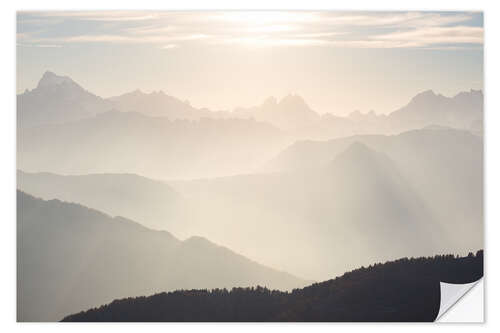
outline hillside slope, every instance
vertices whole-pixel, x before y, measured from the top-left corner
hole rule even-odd
[[[428,207],[391,158],[360,143],[354,143],[326,165],[310,170],[282,173],[247,175],[195,181],[169,182],[172,187],[186,199],[179,221],[189,221],[180,225],[188,235],[195,232],[215,241],[225,244],[241,253],[273,266],[310,279],[321,280],[374,261],[385,261],[401,256],[417,256],[448,252],[449,241],[444,238]],[[349,258],[333,255],[349,250]]]
[[[324,167],[351,145],[357,142],[389,156],[399,171],[425,203],[434,219],[444,228],[444,235],[456,235],[455,247],[448,250],[461,253],[460,246],[466,246],[470,249],[479,247],[482,242],[483,202],[483,139],[467,131],[434,126],[402,133],[398,135],[359,135],[326,141],[300,141],[290,146],[266,165],[265,171],[291,173],[296,172],[313,173],[317,170]]]
[[[18,295],[17,312],[19,321],[49,321],[60,320],[64,315],[124,297],[138,295],[146,295],[167,290],[201,288],[215,288],[263,285],[284,290],[305,285],[305,281],[261,265],[201,237],[192,237],[182,242],[167,232],[148,229],[130,220],[119,217],[113,218],[85,207],[56,200],[44,201],[18,191],[17,196],[17,291]]]
[[[166,183],[131,174],[109,174],[71,175],[65,176],[49,173],[27,173],[17,170],[17,185],[18,189],[46,200],[57,199],[64,201],[78,203],[87,207],[95,209],[112,216],[122,216],[141,223],[148,228],[164,230],[172,230],[173,226],[175,211],[183,198]]]
[[[479,250],[475,255],[459,258],[451,255],[412,259],[405,258],[352,271],[334,279],[313,285],[287,293],[261,288],[235,288],[231,290],[183,290],[150,296],[116,300],[107,305],[68,316],[63,321],[208,321],[234,321],[238,322],[257,321],[379,321],[434,321],[439,311],[440,301],[440,282],[457,283],[469,283],[477,280],[483,276],[483,253]]]
[[[199,235],[230,248],[261,263],[313,280],[322,280],[356,267],[378,261],[386,261],[401,256],[418,256],[454,252],[462,254],[482,246],[481,195],[479,191],[481,170],[477,166],[481,161],[475,158],[474,144],[470,145],[473,155],[467,153],[467,140],[456,140],[459,148],[440,151],[453,139],[442,136],[434,146],[428,145],[434,136],[417,135],[396,144],[378,146],[391,154],[371,149],[377,141],[363,139],[367,144],[351,140],[339,153],[325,151],[325,162],[314,167],[278,173],[246,175],[191,181],[161,182],[133,175],[119,175],[113,174],[70,176],[18,173],[18,188],[44,198],[71,201],[115,215],[127,217],[154,229],[167,230],[183,238]],[[349,259],[341,257],[331,260],[332,253],[337,253],[350,251]],[[412,150],[419,154],[412,158]],[[460,177],[469,173],[469,178]]]

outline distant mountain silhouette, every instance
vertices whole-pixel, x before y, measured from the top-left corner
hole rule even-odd
[[[43,89],[44,88],[54,88],[63,85],[68,85],[73,86],[76,88],[81,88],[80,86],[75,83],[72,79],[67,76],[59,76],[52,72],[48,71],[46,71],[38,83],[37,88]]]
[[[407,105],[388,114],[376,114],[373,110],[366,113],[354,111],[345,117],[327,113],[320,116],[309,108],[303,99],[296,95],[289,95],[278,103],[275,98],[270,98],[259,107],[236,109],[233,114],[269,122],[282,129],[289,131],[298,139],[310,139],[323,140],[358,134],[396,134],[413,129],[419,129],[426,126],[435,125],[468,130],[478,135],[482,135],[483,127],[483,94],[481,90],[471,90],[467,92],[461,92],[453,97],[447,97],[435,94],[431,89],[416,95]]]
[[[351,112],[348,116],[348,118],[354,121],[370,121],[374,122],[379,120],[383,118],[387,116],[383,114],[377,114],[372,110],[366,113],[362,113],[358,110]]]
[[[145,226],[154,229],[171,230],[176,210],[181,203],[182,198],[166,183],[131,174],[96,174],[72,176],[62,176],[50,173],[28,173],[17,171],[17,188],[23,191],[46,200],[57,199],[64,201],[78,203],[90,208],[96,209],[112,216],[123,216],[139,222]]]
[[[389,168],[393,168],[390,161],[387,156],[379,152],[377,152],[369,148],[365,144],[355,141],[346,148],[346,149],[334,157],[332,162],[326,164],[336,164],[334,165],[346,164],[342,166],[347,169],[358,168],[367,168],[367,166],[373,166],[374,162],[377,166],[379,165],[386,169]],[[388,171],[394,171],[393,169]]]
[[[384,134],[397,133],[413,129],[417,129],[433,125],[468,130],[478,135],[482,135],[483,127],[483,102],[484,98],[481,90],[471,90],[467,92],[461,92],[452,97],[446,97],[431,90],[428,90],[415,95],[408,104],[386,115],[382,114],[377,114],[373,111],[366,113],[355,111],[349,114],[348,119],[354,122],[346,127],[351,127],[353,134],[357,133],[373,134],[377,133]]]
[[[194,108],[189,103],[168,95],[163,92],[144,93],[139,90],[105,99],[88,92],[67,76],[59,76],[51,72],[46,72],[35,89],[26,92],[17,96],[18,124],[21,128],[54,123],[72,121],[92,116],[113,109],[125,112],[138,112],[149,116],[166,117],[172,120],[199,120],[204,118],[221,119],[252,119],[269,123],[290,133],[298,139],[329,139],[348,135],[377,133],[382,134],[397,133],[430,125],[439,125],[468,130],[481,135],[483,128],[483,94],[481,90],[472,90],[468,92],[461,92],[452,98],[439,95],[430,90],[418,94],[405,106],[387,115],[377,115],[373,111],[366,113],[355,111],[346,117],[338,117],[331,114],[320,115],[313,111],[299,95],[289,95],[278,101],[272,96],[259,106],[244,108],[236,108],[233,112],[223,111],[215,112],[205,108]]]
[[[18,127],[22,128],[54,123],[60,123],[90,117],[102,112],[107,111],[112,108],[112,104],[108,101],[89,92],[84,89],[70,78],[66,76],[59,76],[47,70],[43,75],[35,89],[25,91],[23,94],[17,95]]]
[[[172,119],[183,119],[198,120],[203,118],[224,119],[252,119],[269,123],[283,130],[291,130],[308,125],[320,119],[319,115],[311,109],[299,95],[288,95],[278,102],[275,97],[269,97],[259,106],[247,108],[236,108],[233,112],[225,111],[212,111],[208,109],[200,109],[192,107],[188,102],[184,102],[161,91],[147,94],[137,90],[120,96],[110,98],[117,110],[128,112],[138,112],[152,116],[163,116]]]
[[[393,247],[397,244],[401,248],[413,251],[424,248],[423,241],[432,247],[438,236],[431,233],[439,233],[438,229],[432,229],[431,224],[432,218],[421,198],[393,161],[385,154],[374,150],[359,142],[354,142],[345,150],[336,156],[324,167],[317,170],[316,177],[309,177],[316,180],[315,187],[320,189],[322,184],[327,185],[323,192],[328,194],[328,200],[333,202],[329,204],[334,211],[344,212],[345,220],[350,222],[350,227],[358,227],[358,234],[369,233],[372,245],[377,244],[377,239],[384,240],[392,233],[398,236],[399,240],[393,240]],[[378,245],[379,249],[372,251],[380,253],[386,244],[382,241]],[[320,207],[320,211],[324,211],[324,207]]]
[[[278,102],[275,97],[270,97],[261,106],[250,108],[238,108],[233,111],[233,115],[237,117],[252,118],[261,121],[269,122],[279,128],[287,130],[291,130],[306,126],[320,119],[319,115],[309,108],[301,96],[291,94],[286,96]]]
[[[91,117],[97,114],[115,109],[124,112],[139,112],[145,115],[167,117],[172,120],[179,119],[185,119],[198,120],[205,117],[226,118],[229,113],[219,112],[213,112],[207,109],[197,109],[184,102],[161,91],[147,94],[138,90],[118,96],[105,99],[88,92],[68,76],[60,76],[47,70],[43,75],[35,89],[26,91],[17,96],[18,124],[20,128],[30,127],[47,124],[61,123]]]
[[[166,117],[172,120],[177,119],[183,119],[198,120],[205,117],[209,118],[211,117],[216,118],[220,117],[224,118],[225,112],[216,112],[205,109],[199,109],[192,107],[189,103],[168,95],[162,91],[147,93],[135,89],[135,91],[118,96],[109,98],[115,109],[125,112],[139,112],[149,116],[162,117]]]
[[[405,106],[395,111],[388,115],[387,119],[389,126],[404,130],[419,128],[431,125],[438,125],[447,126],[455,128],[471,130],[477,133],[482,133],[483,105],[484,96],[481,90],[471,90],[468,92],[461,92],[453,97],[446,97],[442,95],[435,94],[432,90],[428,90],[417,95]]]
[[[178,178],[176,179],[211,177],[250,172],[291,143],[290,139],[273,126],[267,123],[240,119],[213,119],[205,118],[199,121],[181,120],[170,120],[165,117],[152,117],[139,113],[119,112],[115,110],[99,114],[93,117],[63,124],[56,124],[27,128],[17,133],[17,168],[30,172],[47,171],[63,174],[114,173],[133,173],[159,179]]]
[[[269,258],[267,263],[308,278],[320,279],[350,268],[349,264],[365,265],[367,260],[378,261],[391,259],[390,253],[398,253],[412,256],[451,252],[462,253],[481,246],[483,242],[483,167],[482,139],[465,131],[449,129],[427,129],[406,132],[395,136],[373,135],[348,137],[324,142],[305,141],[294,144],[274,161],[274,173],[235,176],[203,181],[169,182],[180,193],[188,198],[197,215],[189,219],[194,229],[202,231],[209,239],[222,240],[229,246],[253,258]],[[329,265],[315,258],[353,247],[349,262],[339,259]],[[287,237],[279,241],[289,251],[286,260],[271,246],[282,230],[287,230]],[[209,216],[216,222],[209,227],[203,226],[203,219],[196,216]],[[241,223],[234,226],[230,221],[237,215]],[[253,234],[251,244],[243,235]],[[302,244],[299,251],[294,245],[298,243]],[[257,232],[265,227],[266,233]],[[305,257],[315,259],[301,260]]]
[[[482,139],[467,132],[443,128],[405,132],[396,136],[356,136],[324,142],[303,141],[292,146],[274,160],[275,173],[246,175],[191,181],[171,181],[150,185],[153,181],[131,176],[102,175],[98,176],[61,176],[38,174],[20,174],[19,187],[45,198],[56,198],[73,201],[114,214],[129,217],[156,229],[165,229],[183,237],[195,234],[202,235],[268,265],[311,279],[319,280],[371,262],[394,259],[394,254],[414,256],[451,252],[461,253],[482,246]],[[349,249],[352,253],[348,259],[328,260],[328,254]],[[124,194],[122,199],[112,198],[115,190]],[[170,189],[174,190],[175,196],[169,196]],[[162,192],[164,187],[166,192],[164,201]],[[288,237],[282,237],[284,229]]]
[[[263,285],[284,290],[304,286],[306,282],[286,273],[280,272],[256,263],[223,247],[218,246],[200,237],[194,237],[184,241],[179,240],[167,232],[150,230],[130,220],[119,217],[112,218],[97,211],[85,207],[56,200],[44,201],[18,191],[17,197],[17,312],[19,321],[52,321],[62,319],[64,315],[109,302],[117,298],[151,294],[167,290],[201,288],[230,288],[236,286],[248,286]]]
[[[168,230],[185,237],[194,233],[202,234],[223,244],[229,243],[241,252],[263,260],[273,258],[267,264],[280,264],[296,273],[301,272],[310,278],[329,276],[345,270],[344,265],[351,264],[340,259],[334,262],[323,262],[325,254],[344,246],[349,248],[352,244],[344,242],[350,237],[361,239],[369,237],[351,261],[359,260],[359,265],[366,263],[362,256],[373,255],[372,259],[391,258],[391,251],[413,254],[425,249],[437,235],[435,230],[428,234],[431,217],[426,214],[426,208],[421,206],[421,200],[388,157],[372,150],[360,143],[355,143],[331,161],[327,167],[316,170],[312,173],[296,173],[288,175],[254,175],[222,178],[209,180],[164,183],[132,175],[103,174],[99,175],[65,176],[44,173],[34,174],[18,172],[18,188],[46,199],[58,199],[76,202],[115,215],[119,215],[139,221],[145,225],[157,229]],[[384,240],[393,235],[399,235],[389,247]],[[279,236],[285,228],[289,236],[285,238]],[[287,258],[283,258],[283,249],[287,249]],[[296,258],[300,252],[305,256],[301,259]],[[296,248],[297,241],[304,245]]]
[[[166,321],[183,322],[188,321],[219,322],[293,321],[306,322],[310,321],[373,322],[393,321],[408,322],[434,321],[438,315],[440,304],[440,282],[457,283],[472,283],[483,276],[483,250],[462,258],[449,255],[411,259],[405,258],[394,261],[362,267],[331,280],[294,290],[290,293],[271,290],[262,287],[206,290],[182,290],[145,297],[128,298],[116,300],[109,304],[65,317],[63,321],[74,322],[129,322]]]
[[[328,164],[311,170],[266,174],[255,174],[194,181],[170,181],[170,185],[184,197],[188,198],[182,210],[185,216],[178,216],[178,221],[188,220],[190,230],[196,230],[208,238],[225,244],[252,258],[263,260],[267,264],[312,279],[319,280],[370,262],[393,259],[395,254],[412,256],[443,252],[452,244],[448,239],[440,237],[442,232],[421,196],[389,157],[362,144],[354,144],[338,156],[332,154]],[[349,250],[349,257],[329,260],[330,254]],[[213,222],[209,225],[203,222],[203,217],[207,217]],[[182,233],[183,223],[175,233]],[[283,237],[284,229],[287,236]],[[283,256],[284,248],[287,255]]]
[[[451,235],[456,234],[462,245],[468,244],[472,247],[477,247],[482,241],[482,228],[478,227],[483,221],[483,139],[466,131],[434,126],[419,130],[414,130],[391,136],[377,135],[361,135],[325,141],[299,141],[281,153],[266,166],[265,170],[275,172],[288,172],[300,170],[311,172],[329,164],[333,156],[337,156],[355,142],[362,143],[371,148],[384,153],[393,160],[399,171],[424,201],[434,217],[445,229],[445,234]]]

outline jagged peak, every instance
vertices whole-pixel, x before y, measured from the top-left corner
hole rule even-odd
[[[160,90],[156,91],[156,90],[152,92],[151,95],[158,95],[162,96],[166,95],[163,90]]]
[[[154,90],[150,92],[145,92],[138,88],[134,90],[133,91],[116,96],[115,98],[127,96],[136,97],[153,97],[157,96],[166,97],[170,97],[172,96],[167,95],[163,90]],[[173,98],[175,98],[175,97],[171,97]]]
[[[380,116],[373,110],[367,111],[366,113],[362,113],[362,112],[358,110],[355,110],[348,114],[348,118],[355,120],[372,119]]]
[[[271,96],[264,100],[264,102],[262,104],[263,107],[272,106],[278,105],[277,104],[277,98],[273,96]]]
[[[441,94],[437,94],[432,90],[429,89],[420,93],[419,93],[413,97],[407,105],[415,105],[426,106],[430,103],[435,103],[447,100],[450,98],[446,97]]]
[[[75,83],[70,77],[66,76],[60,76],[50,71],[46,71],[38,83],[37,88],[53,86],[56,86],[65,83],[70,83],[75,84]]]
[[[138,88],[132,91],[128,92],[127,92],[121,95],[115,97],[131,96],[129,97],[140,97],[148,94],[144,93],[141,89]]]
[[[278,104],[278,107],[283,110],[294,110],[291,112],[298,113],[310,117],[318,117],[319,115],[313,110],[309,106],[301,96],[297,94],[289,94],[282,99]]]
[[[481,97],[482,99],[483,95],[483,91],[481,89],[477,90],[471,89],[468,91],[462,91],[456,94],[453,98],[458,98],[470,96]]]
[[[362,115],[361,111],[357,110],[353,110],[355,111],[350,112],[348,116],[349,117],[355,117],[360,116]]]
[[[283,97],[279,103],[280,104],[292,104],[303,105],[307,106],[307,104],[303,98],[300,95],[296,94],[289,94],[284,97]]]

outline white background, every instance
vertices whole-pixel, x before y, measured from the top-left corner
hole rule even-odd
[[[79,1],[44,0],[40,1],[3,1],[0,22],[1,26],[0,77],[1,86],[0,133],[1,158],[0,163],[0,236],[0,264],[0,323],[2,332],[18,331],[55,332],[73,330],[77,332],[100,331],[134,332],[139,329],[163,332],[167,330],[182,331],[228,332],[281,331],[291,332],[310,331],[332,332],[332,330],[381,332],[406,330],[418,332],[423,329],[455,332],[482,329],[499,329],[498,302],[499,267],[493,264],[499,261],[499,209],[500,201],[499,184],[500,158],[498,154],[500,141],[500,109],[499,105],[500,85],[499,79],[500,43],[500,1],[460,0],[446,1],[431,0],[407,1],[387,1],[383,0],[369,1],[337,1],[293,0],[273,1],[269,0],[235,1],[212,0],[208,1],[159,1],[139,0],[101,1],[93,0]],[[284,324],[60,324],[56,323],[42,324],[16,323],[16,262],[15,183],[16,179],[15,162],[15,90],[16,84],[15,49],[16,10],[45,10],[56,10],[65,9],[81,10],[110,9],[328,9],[351,10],[484,10],[485,36],[485,153],[485,260],[485,324],[331,324],[327,323],[301,324],[288,323]]]

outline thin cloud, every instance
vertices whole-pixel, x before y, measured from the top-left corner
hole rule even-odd
[[[330,42],[325,40],[319,39],[303,39],[305,38],[276,39],[265,37],[236,37],[234,38],[227,38],[222,40],[214,41],[214,43],[225,44],[239,44],[243,45],[259,47],[282,46],[315,46],[326,45]]]
[[[47,48],[59,48],[63,47],[62,45],[52,44],[29,44],[17,43],[16,46],[23,47],[30,47]]]
[[[423,45],[442,44],[471,43],[476,44],[483,44],[483,27],[453,26],[455,27],[434,27],[418,29],[404,32],[395,32],[383,35],[376,36],[374,39],[390,41],[406,41],[410,40],[419,43]]]
[[[186,43],[204,43],[210,45],[230,44],[272,47],[277,46],[320,46],[362,48],[413,48],[450,47],[469,44],[473,47],[483,44],[483,28],[466,24],[481,14],[475,13],[392,12],[282,12],[278,11],[220,12],[157,12],[103,11],[101,12],[28,12],[26,17],[17,15],[21,25],[28,20],[36,20],[39,27],[45,26],[38,21],[65,20],[96,21],[92,33],[82,34],[79,28],[72,36],[70,28],[63,36],[51,35],[42,29],[18,35],[18,40],[24,43],[52,44],[57,45],[67,43],[119,43],[156,44],[162,48],[166,45],[180,45]]]
[[[154,44],[165,43],[173,41],[181,42],[182,41],[192,41],[211,38],[209,37],[211,36],[202,34],[178,35],[168,36],[164,35],[142,36],[135,36],[115,34],[105,34],[101,35],[80,35],[67,37],[47,38],[32,38],[31,41],[36,43],[49,42],[72,43],[99,43],[144,44]]]
[[[161,47],[163,49],[174,49],[180,47],[176,44],[168,44]]]
[[[152,12],[121,11],[63,11],[41,12],[35,11],[19,12],[22,14],[37,16],[41,19],[63,18],[79,20],[102,21],[141,21],[149,20],[157,18],[159,14]]]
[[[471,20],[474,15],[467,13],[461,13],[446,15],[438,13],[406,12],[400,12],[396,13],[373,13],[349,15],[350,14],[338,14],[326,19],[329,24],[338,25],[365,26],[381,27],[394,26],[401,28],[411,28],[427,26],[442,26]]]

